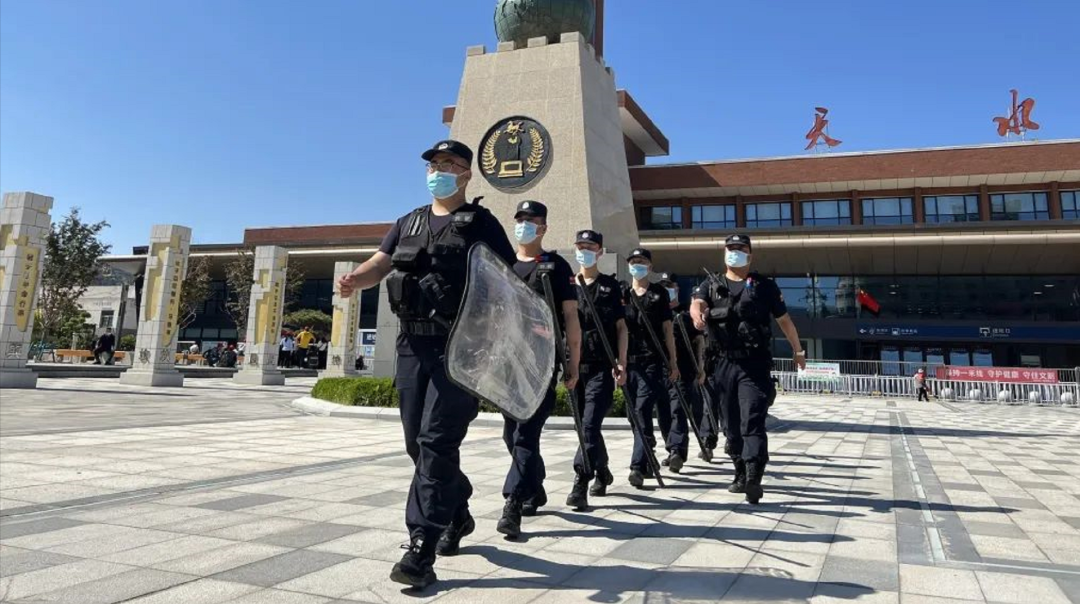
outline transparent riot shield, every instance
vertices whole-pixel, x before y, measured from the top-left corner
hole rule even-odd
[[[483,243],[478,243],[470,249],[466,291],[450,335],[446,357],[447,374],[453,382],[483,400],[489,402],[517,421],[526,421],[532,417],[541,404],[553,377],[556,349],[553,314],[546,301],[517,276],[508,264]]]

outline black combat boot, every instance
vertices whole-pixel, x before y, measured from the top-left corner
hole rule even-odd
[[[476,526],[475,521],[466,508],[462,515],[451,523],[443,533],[437,543],[436,550],[439,556],[453,556],[459,553],[461,539],[475,531]]]
[[[522,515],[526,517],[531,517],[535,516],[540,508],[548,503],[548,499],[545,488],[541,485],[537,493],[522,504]]]
[[[684,456],[677,452],[672,452],[667,459],[667,465],[672,473],[679,474],[685,463],[685,459]]]
[[[766,463],[755,460],[746,463],[746,485],[745,490],[747,503],[757,504],[763,496],[763,490],[761,484]]]
[[[636,468],[632,468],[628,478],[630,485],[636,488],[642,488],[644,484],[645,474],[642,470]]]
[[[436,557],[436,544],[441,543],[434,540],[415,539],[407,546],[402,547],[407,550],[399,562],[393,566],[390,576],[392,581],[410,586],[417,589],[423,589],[435,582],[437,578],[432,566]]]
[[[747,477],[747,469],[746,464],[741,458],[735,458],[733,461],[735,468],[735,475],[733,480],[728,489],[729,492],[734,493],[746,493]]]
[[[606,496],[606,488],[614,482],[614,477],[607,467],[603,467],[596,470],[596,479],[589,492],[590,496],[601,497]]]
[[[567,498],[566,505],[577,511],[583,511],[587,509],[588,505],[588,494],[589,478],[581,474],[576,474],[572,489]]]
[[[516,538],[521,534],[522,503],[513,496],[507,497],[502,516],[497,525],[497,531],[506,536],[512,538]]]
[[[714,455],[713,448],[707,448],[698,452],[698,458],[706,462],[707,463],[711,463]]]

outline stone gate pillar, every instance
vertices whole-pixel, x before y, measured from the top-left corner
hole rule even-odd
[[[182,282],[186,274],[191,235],[191,228],[178,225],[153,225],[145,272],[144,287],[132,367],[122,374],[120,383],[147,386],[170,386],[179,387],[183,385],[183,377],[176,368],[176,345],[178,333],[178,314]]]
[[[283,385],[286,377],[277,369],[278,347],[281,329],[288,258],[287,249],[277,246],[258,246],[255,251],[253,282],[251,290],[246,333],[245,357],[241,369],[233,378],[237,383],[264,385]]]
[[[36,374],[26,367],[31,340],[39,283],[44,264],[44,244],[51,227],[50,216],[53,198],[28,192],[4,193],[0,217],[0,388],[36,388]]]
[[[320,377],[348,377],[361,375],[354,367],[357,356],[357,333],[359,322],[361,299],[361,292],[355,292],[353,296],[345,298],[340,295],[335,286],[335,291],[333,299],[333,321],[326,369],[320,373]],[[356,269],[360,264],[353,262],[335,262],[334,283],[336,284],[340,278]]]

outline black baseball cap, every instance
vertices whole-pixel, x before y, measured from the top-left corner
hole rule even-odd
[[[672,284],[676,284],[677,276],[672,273],[664,272],[659,275],[658,282],[663,285]]]
[[[546,218],[548,214],[548,210],[545,204],[535,201],[527,200],[519,203],[514,216],[515,219],[525,216],[536,218]]]
[[[421,157],[426,161],[430,161],[437,153],[449,153],[464,159],[471,165],[473,157],[473,152],[466,144],[453,140],[443,140],[434,144],[431,149],[424,151]]]
[[[752,249],[751,240],[748,235],[740,234],[735,234],[727,237],[725,241],[725,246],[736,244],[737,245],[745,245],[748,249]]]
[[[631,260],[637,257],[641,257],[646,259],[652,262],[652,255],[650,251],[644,248],[636,248],[628,255],[628,260]]]
[[[590,229],[583,229],[585,230],[578,231],[576,235],[576,243],[594,243],[603,246],[603,235],[600,233]]]

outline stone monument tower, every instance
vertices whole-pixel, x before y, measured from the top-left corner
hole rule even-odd
[[[469,47],[456,106],[444,109],[444,120],[451,128],[450,137],[470,145],[476,154],[469,196],[484,196],[484,202],[512,232],[512,215],[516,204],[524,200],[540,200],[550,208],[548,246],[565,251],[572,248],[574,233],[587,227],[603,232],[608,250],[624,254],[637,244],[638,234],[628,170],[628,157],[641,147],[653,152],[653,140],[637,145],[629,138],[640,133],[626,107],[625,94],[616,91],[614,72],[602,58],[602,0],[502,0],[496,5],[495,24],[499,42],[496,52],[490,53],[482,46]],[[668,142],[657,131],[664,153]]]

